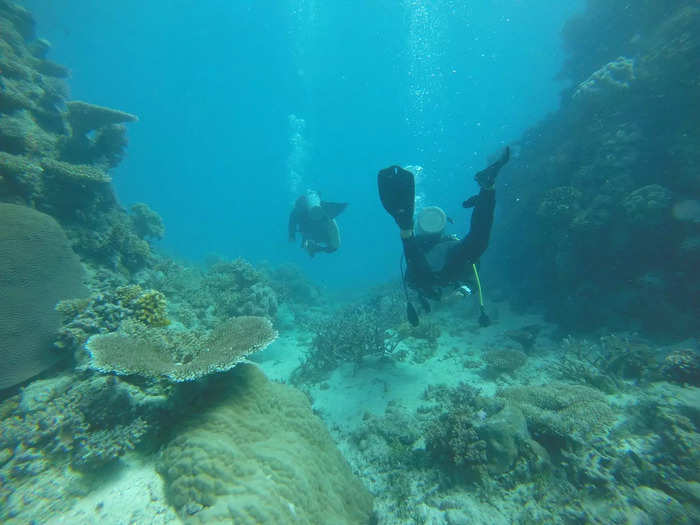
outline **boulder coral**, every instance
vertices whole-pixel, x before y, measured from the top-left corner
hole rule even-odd
[[[47,369],[65,355],[52,348],[60,323],[60,314],[53,309],[59,300],[83,295],[85,291],[82,283],[83,271],[81,263],[71,248],[64,232],[54,219],[45,214],[23,206],[0,203],[0,298],[0,352],[3,364],[0,370],[0,389],[11,387]]]
[[[305,395],[292,387],[270,382],[255,366],[247,364],[235,368],[225,382],[219,382],[219,393],[210,390],[201,412],[179,425],[172,440],[165,446],[156,466],[165,481],[167,498],[187,524],[235,523],[240,525],[332,523],[337,525],[364,524],[371,522],[372,497],[353,475],[322,422],[313,413]]]

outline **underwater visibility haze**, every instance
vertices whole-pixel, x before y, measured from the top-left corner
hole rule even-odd
[[[0,434],[0,521],[4,523],[289,523],[320,524],[699,523],[700,517],[700,7],[696,0],[467,1],[433,0],[226,2],[163,1],[0,0]]]

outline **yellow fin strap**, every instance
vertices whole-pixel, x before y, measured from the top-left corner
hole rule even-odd
[[[483,307],[484,305],[482,290],[482,288],[480,282],[479,276],[475,262],[474,264],[473,262],[472,266],[476,280],[479,297],[480,306]]]

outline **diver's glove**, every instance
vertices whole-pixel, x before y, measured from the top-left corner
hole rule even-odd
[[[506,146],[500,158],[495,162],[475,175],[474,179],[482,189],[493,189],[495,182],[495,180],[501,168],[509,161],[510,155],[510,150],[509,146]]]

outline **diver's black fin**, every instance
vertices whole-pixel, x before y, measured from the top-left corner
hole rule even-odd
[[[413,219],[415,200],[415,186],[414,175],[410,172],[398,166],[392,166],[378,172],[378,186],[380,199],[385,210],[394,218],[398,225],[403,230],[409,230],[413,228]]]
[[[498,160],[486,168],[475,175],[474,180],[480,185],[482,189],[489,189],[493,188],[497,176],[501,168],[506,164],[507,164],[510,158],[510,149],[507,145]]]
[[[478,320],[481,327],[487,327],[491,324],[491,320],[489,316],[487,314],[484,307],[482,306],[481,305],[480,311],[480,315]]]
[[[412,327],[418,326],[419,322],[419,318],[415,308],[411,302],[407,302],[407,318]]]
[[[321,201],[321,207],[329,219],[333,219],[339,215],[345,210],[349,203],[341,203]]]

